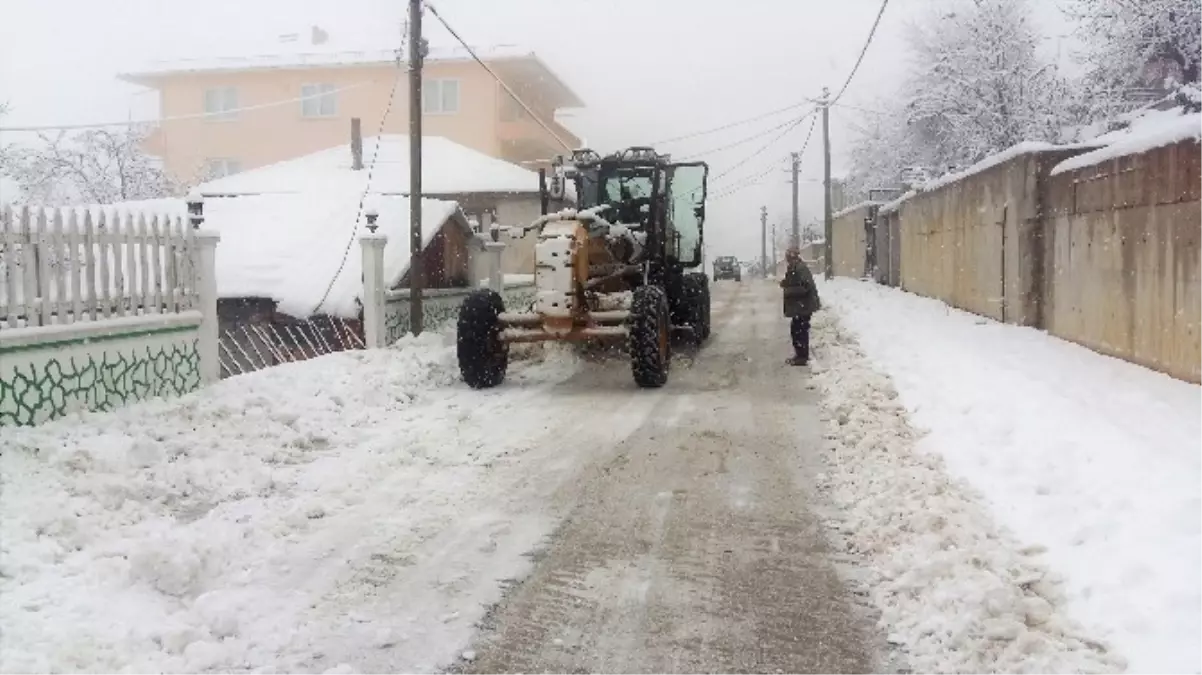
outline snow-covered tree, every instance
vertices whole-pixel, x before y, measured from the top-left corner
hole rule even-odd
[[[904,168],[913,164],[920,153],[910,145],[914,138],[906,122],[902,105],[897,98],[879,100],[872,104],[872,109],[882,112],[870,112],[863,114],[861,119],[851,118],[851,125],[857,134],[850,148],[850,169],[846,182],[847,199],[851,204],[867,198],[870,190],[894,187],[898,185]]]
[[[1087,91],[1096,114],[1103,115],[1133,104],[1130,93],[1138,89],[1170,90],[1174,85],[1198,83],[1202,48],[1202,0],[1071,0],[1066,10],[1077,22],[1076,32],[1084,47],[1079,56],[1087,70]]]
[[[6,152],[6,146],[0,138],[0,176],[6,175],[7,162],[8,156]],[[8,105],[6,102],[0,101],[0,120],[2,120],[6,115],[8,111]]]
[[[178,188],[156,159],[146,154],[140,147],[147,131],[140,129],[112,131],[100,129],[86,131],[71,135],[61,133],[54,137],[39,135],[40,145],[9,150],[6,171],[18,184],[27,200],[47,204],[96,203],[100,204],[169,196],[178,192]]]
[[[1063,101],[1066,89],[1053,64],[1041,61],[1037,54],[1038,38],[1025,0],[976,0],[958,3],[952,12],[931,15],[927,21],[912,25],[909,40],[912,60],[904,86],[904,116],[921,163],[938,168],[969,164],[1025,140],[1055,140],[1064,121]]]
[[[1058,141],[1063,127],[1074,120],[1068,86],[1052,64],[1041,60],[1037,53],[1038,38],[1026,0],[959,0],[938,6],[908,28],[910,62],[899,92],[872,105],[878,113],[867,115],[859,125],[860,136],[851,149],[850,191],[858,198],[865,198],[870,188],[899,186],[904,171],[916,166],[936,175],[969,164],[1026,140]]]

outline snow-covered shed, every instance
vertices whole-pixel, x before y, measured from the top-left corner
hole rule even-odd
[[[408,137],[403,135],[384,135],[365,138],[362,143],[362,169],[354,170],[350,142],[297,158],[214,180],[199,186],[200,193],[208,197],[237,197],[279,195],[319,194],[343,191],[355,191],[375,196],[408,195],[410,174]],[[503,225],[524,225],[540,216],[538,173],[479,152],[442,137],[424,136],[422,148],[422,192],[425,197],[455,201],[469,222],[497,222]],[[502,258],[502,268],[505,273],[527,274],[533,272],[533,238],[510,242]]]
[[[205,199],[205,225],[222,233],[215,266],[220,298],[271,298],[280,312],[299,319],[322,313],[348,318],[358,316],[362,266],[359,236],[368,230],[359,208],[362,193],[338,185],[323,191]],[[473,234],[454,201],[422,199],[423,264],[427,288],[462,287],[471,283],[469,242]],[[391,289],[407,285],[410,259],[409,212],[408,198],[394,195],[370,195],[364,207],[378,210],[378,232],[389,236],[384,252],[384,278]]]

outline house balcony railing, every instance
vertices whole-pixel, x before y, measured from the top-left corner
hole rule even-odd
[[[510,121],[502,121],[498,123],[498,138],[503,142],[538,141],[546,142],[558,148],[558,144],[553,137],[536,122],[527,116],[521,119]],[[561,124],[554,120],[551,115],[539,116],[553,133],[574,149],[581,146],[581,139]]]

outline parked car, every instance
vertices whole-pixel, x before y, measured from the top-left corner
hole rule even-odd
[[[739,261],[733,256],[720,256],[714,260],[714,264],[713,280],[716,281],[727,279],[732,279],[741,283],[741,267]]]

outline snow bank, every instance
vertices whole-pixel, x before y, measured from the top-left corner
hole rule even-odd
[[[345,352],[236,377],[184,398],[133,405],[110,414],[79,414],[36,428],[5,429],[0,444],[0,672],[170,672],[223,671],[320,672],[332,668],[394,672],[432,671],[456,658],[488,605],[499,600],[504,578],[520,577],[530,562],[521,555],[536,545],[552,524],[530,504],[513,505],[515,477],[496,483],[529,438],[524,425],[540,430],[541,410],[525,411],[538,386],[517,387],[504,392],[475,392],[459,383],[452,338],[427,332],[392,349]],[[551,384],[572,374],[572,362],[553,359],[511,371],[511,378]]]
[[[1099,164],[1119,157],[1143,153],[1161,147],[1192,139],[1196,141],[1202,140],[1202,114],[1181,115],[1179,111],[1164,111],[1141,123],[1134,125],[1125,132],[1117,132],[1099,138],[1111,142],[1103,148],[1069,158],[1055,166],[1051,172],[1051,176]]]
[[[916,446],[913,462],[944,461],[951,474],[982,494],[992,516],[1027,546],[1047,549],[1040,557],[1056,576],[1064,576],[1068,616],[1113,646],[1137,672],[1201,672],[1202,592],[1198,571],[1202,566],[1202,461],[1197,450],[1202,431],[1202,388],[1096,353],[1032,329],[999,324],[902,291],[846,280],[823,283],[824,300],[860,342],[871,363],[891,378],[916,427],[930,431]],[[893,431],[854,426],[840,456],[868,453],[889,462],[905,445],[889,441]],[[832,327],[819,328],[818,355],[830,350],[832,374],[822,375],[825,386],[837,393],[859,375],[842,374],[854,348],[832,343]],[[866,392],[869,401],[847,400],[864,416],[888,401],[887,395]],[[928,539],[931,516],[916,515],[910,526],[922,523]],[[926,630],[909,624],[908,645]],[[1061,671],[1076,668],[1066,661]]]
[[[867,582],[889,642],[902,650],[913,672],[1112,672],[1122,669],[1122,661],[1108,654],[1063,615],[1060,580],[1040,563],[1038,547],[1023,549],[996,526],[969,486],[948,476],[941,457],[914,449],[919,435],[908,423],[906,411],[888,377],[871,368],[853,337],[829,311],[815,317],[815,386],[824,393],[821,407],[831,448],[824,456],[827,471],[818,476],[819,486],[842,509],[834,539],[848,552],[869,562]]]

